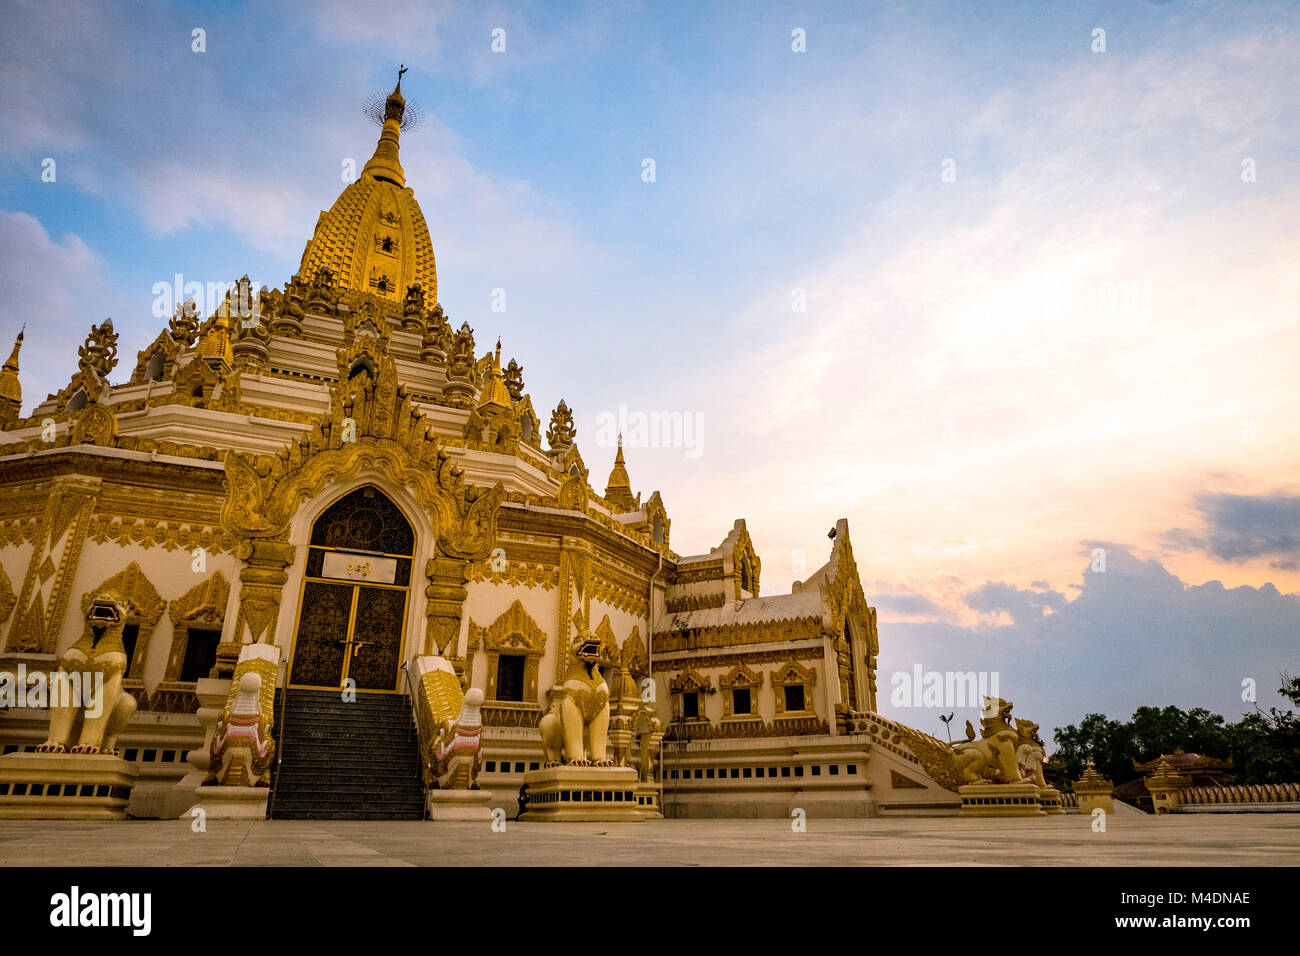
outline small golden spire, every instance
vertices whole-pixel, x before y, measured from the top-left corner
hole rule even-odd
[[[621,512],[627,512],[635,510],[638,506],[639,497],[634,499],[631,490],[630,478],[626,468],[623,450],[621,432],[618,436],[618,446],[614,465],[611,471],[604,496],[609,503]]]
[[[198,348],[198,358],[219,371],[227,371],[233,364],[233,354],[229,330],[229,302],[227,297],[225,315],[220,310],[215,316],[212,325],[202,338]]]
[[[498,338],[496,349],[488,368],[488,380],[483,389],[479,404],[480,408],[489,404],[500,406],[507,409],[511,407],[512,401],[509,391],[505,384],[500,363],[501,342]]]
[[[385,100],[383,128],[374,153],[363,169],[363,175],[367,172],[377,178],[390,180],[400,187],[405,187],[405,173],[400,163],[398,150],[401,126],[405,112],[405,99],[400,91],[401,75],[407,70],[403,65],[399,70],[397,85]]]
[[[25,326],[17,335],[11,354],[0,370],[0,399],[13,404],[15,413],[21,404],[21,387],[19,379],[19,354],[22,344],[25,330]]]

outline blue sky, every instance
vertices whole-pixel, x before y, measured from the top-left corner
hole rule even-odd
[[[969,648],[1066,641],[1060,620],[1092,622],[1122,594],[1087,579],[1092,543],[1107,542],[1138,582],[1180,608],[1194,608],[1215,580],[1258,611],[1240,659],[1269,691],[1300,645],[1297,352],[1300,102],[1295,66],[1300,10],[1294,3],[754,4],[39,4],[5,2],[0,55],[0,338],[29,323],[22,368],[27,408],[68,381],[87,327],[110,314],[122,334],[120,378],[163,324],[149,313],[156,281],[253,279],[276,286],[293,274],[317,216],[342,190],[341,162],[368,158],[378,134],[360,110],[367,94],[390,90],[399,61],[410,67],[402,89],[427,112],[425,127],[403,137],[402,162],[431,228],[445,310],[518,359],[539,411],[564,398],[577,414],[580,446],[599,486],[614,450],[595,445],[597,417],[621,406],[701,416],[703,448],[627,448],[634,488],[663,492],[679,553],[706,551],[743,515],[763,556],[763,590],[782,590],[825,560],[825,528],[848,516],[864,584],[882,611],[882,659],[940,668]],[[1141,704],[1234,706],[1237,682],[1181,673],[1114,692],[1103,658],[1079,661],[1081,686],[1118,715]],[[1046,728],[1100,707],[1061,700],[1043,660],[1018,677]],[[1127,640],[1167,656],[1181,646],[1173,628],[1137,616]],[[507,290],[507,312],[491,312],[492,289]],[[44,158],[57,161],[57,182],[40,181]],[[1025,607],[1024,590],[1063,596]],[[206,30],[206,53],[192,52],[192,29]],[[791,51],[794,28],[806,31],[806,53]],[[506,52],[490,50],[495,28],[505,29]],[[656,182],[641,179],[645,157],[656,160]],[[956,181],[940,179],[944,159],[955,161]],[[1105,29],[1106,52],[1092,50],[1095,28]]]

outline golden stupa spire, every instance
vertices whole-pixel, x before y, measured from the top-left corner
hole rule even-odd
[[[220,308],[214,317],[213,324],[203,336],[198,347],[198,358],[220,372],[228,371],[233,364],[233,353],[229,329],[229,293],[227,293],[223,312]]]
[[[618,436],[618,447],[614,465],[611,471],[604,496],[611,505],[620,512],[627,512],[635,510],[639,505],[639,496],[634,498],[631,491],[631,485],[625,462],[622,443],[622,437],[621,432]]]
[[[400,85],[406,68],[402,65],[393,92],[367,99],[364,110],[382,129],[372,157],[341,192],[330,209],[320,215],[312,237],[304,249],[297,275],[306,283],[322,268],[330,269],[337,290],[355,290],[385,299],[400,306],[408,289],[418,282],[428,304],[438,302],[436,265],[428,226],[405,176],[399,157],[400,134],[418,127],[422,118],[418,105],[405,99]]]
[[[501,343],[499,338],[488,371],[488,380],[485,384],[480,398],[479,407],[491,404],[500,406],[507,409],[511,407],[512,401],[509,391],[505,384],[500,363]]]
[[[606,493],[607,498],[611,489],[626,489],[630,491],[630,478],[626,469],[621,432],[618,436],[618,444],[615,462],[608,481]]]
[[[16,417],[21,405],[21,387],[19,379],[19,354],[23,340],[25,327],[17,335],[11,354],[0,370],[0,403],[4,403],[0,410],[0,416],[5,420],[11,420]]]
[[[370,173],[377,178],[391,181],[400,187],[405,187],[405,174],[400,163],[398,151],[401,127],[405,111],[406,102],[401,92],[401,77],[407,70],[404,65],[399,68],[397,84],[385,101],[383,127],[375,152],[364,168],[363,173]]]

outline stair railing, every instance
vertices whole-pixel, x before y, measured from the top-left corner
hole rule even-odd
[[[424,726],[428,721],[424,714],[424,701],[423,694],[417,688],[408,662],[402,662],[401,668],[405,676],[404,685],[404,695],[408,698],[412,721],[416,731],[420,778],[422,786],[427,793],[428,787],[425,774],[426,742],[430,738],[430,729]],[[426,815],[427,811],[427,796],[426,798]]]
[[[286,738],[285,731],[285,713],[287,702],[287,686],[288,664],[287,660],[281,660],[277,668],[277,688],[280,697],[278,714],[275,721],[276,733],[276,751],[271,783],[271,792],[268,799],[267,818],[271,820],[278,790],[278,785]]]

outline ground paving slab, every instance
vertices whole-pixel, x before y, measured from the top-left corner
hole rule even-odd
[[[781,820],[668,820],[637,823],[533,823],[509,821],[502,832],[486,822],[208,820],[205,832],[194,832],[189,821],[0,821],[0,866],[517,866],[521,865],[840,866],[886,865],[1219,866],[1300,866],[1300,814],[1109,817],[1105,833],[1093,832],[1091,817],[1077,815],[1031,819],[807,819],[803,833]]]

